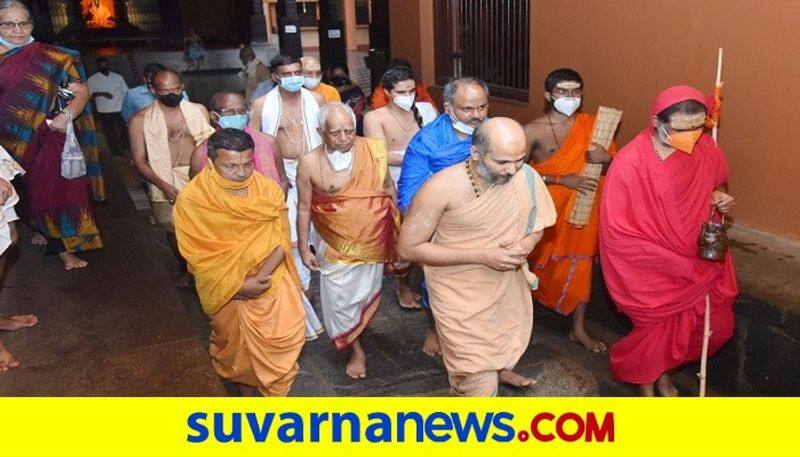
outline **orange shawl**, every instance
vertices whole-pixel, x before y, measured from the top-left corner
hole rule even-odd
[[[385,143],[381,140],[357,137],[354,148],[353,165],[349,180],[336,194],[326,194],[314,190],[311,207],[311,215],[314,226],[320,235],[329,246],[325,256],[328,261],[342,263],[381,263],[393,261],[394,255],[394,244],[399,228],[399,213],[389,193],[384,190],[383,185],[387,172],[387,155]]]

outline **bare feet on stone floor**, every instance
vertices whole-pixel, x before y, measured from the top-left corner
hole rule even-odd
[[[0,340],[0,372],[6,372],[13,368],[17,368],[20,364],[14,357],[6,348]]]
[[[11,331],[33,326],[38,322],[38,318],[34,315],[16,315],[12,316],[0,316],[0,330]]]
[[[398,300],[401,308],[408,310],[414,310],[422,308],[419,301],[422,295],[414,293],[408,283],[398,278],[396,289]]]
[[[656,382],[656,386],[660,395],[664,397],[675,397],[679,396],[678,390],[673,383],[668,373],[664,372],[659,378]]]
[[[429,356],[434,357],[438,355],[442,355],[440,343],[438,338],[438,334],[433,330],[429,328],[427,331],[425,339],[423,346],[423,352]]]
[[[64,265],[65,270],[70,270],[84,268],[88,266],[88,262],[87,262],[72,254],[67,252],[62,252],[58,254]]]
[[[41,246],[47,244],[47,240],[44,236],[39,233],[34,233],[30,243],[33,245],[37,245]]]
[[[536,381],[530,378],[525,377],[514,372],[510,370],[501,370],[499,373],[499,383],[519,388],[528,388],[534,385]]]
[[[366,359],[365,354],[358,340],[353,343],[351,356],[346,368],[347,375],[354,379],[362,379],[366,377]]]
[[[642,384],[640,387],[641,395],[647,397],[655,397],[655,388],[657,388],[660,395],[664,397],[677,397],[678,393],[677,389],[672,382],[670,376],[665,371],[658,379],[655,383]]]
[[[606,351],[606,347],[605,343],[599,340],[595,339],[590,336],[583,330],[579,330],[573,329],[569,334],[569,339],[575,342],[578,342],[584,346],[588,350],[595,353],[600,353]]]

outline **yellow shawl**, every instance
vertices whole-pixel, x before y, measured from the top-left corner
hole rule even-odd
[[[144,115],[143,129],[145,137],[149,165],[157,176],[180,190],[188,183],[188,164],[185,168],[185,173],[181,172],[176,176],[170,152],[166,120],[158,102],[154,102],[148,107]],[[187,127],[195,142],[195,148],[215,132],[209,124],[202,111],[190,102],[183,100],[179,106],[187,125]],[[151,200],[155,202],[166,201],[161,190],[151,184]]]
[[[256,172],[245,183],[234,183],[223,178],[209,165],[195,177],[179,195],[175,206],[174,215],[177,239],[181,255],[188,261],[189,270],[194,274],[198,294],[206,314],[213,314],[230,301],[241,287],[246,276],[254,274],[269,255],[279,246],[284,247],[285,259],[272,275],[272,285],[280,284],[282,275],[288,274],[299,291],[299,282],[293,263],[287,212],[282,190],[277,184]],[[244,198],[236,196],[226,190],[234,187],[247,186],[248,196]],[[276,293],[274,285],[266,294]]]

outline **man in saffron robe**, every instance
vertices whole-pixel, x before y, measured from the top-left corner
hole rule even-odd
[[[341,98],[339,92],[332,86],[322,82],[322,76],[323,74],[319,60],[312,56],[304,56],[300,58],[302,65],[304,83],[304,87],[311,91],[315,92],[323,97],[326,103],[333,102],[341,102]]]
[[[351,108],[344,103],[327,103],[320,109],[318,122],[323,144],[301,157],[298,172],[298,247],[304,264],[311,270],[320,272],[320,295],[325,327],[338,350],[353,349],[345,372],[354,379],[366,378],[366,358],[360,342],[361,335],[376,311],[380,301],[384,263],[394,261],[394,241],[399,225],[399,214],[396,209],[394,185],[389,175],[385,141],[356,137],[356,118]],[[309,240],[310,224],[312,220],[318,234]],[[316,253],[312,253],[308,242],[314,245]]]
[[[416,193],[430,177],[439,171],[456,163],[462,162],[469,157],[473,131],[488,117],[488,86],[476,78],[466,77],[453,80],[446,85],[444,91],[444,102],[445,112],[419,130],[415,136],[409,141],[403,158],[400,177],[398,181],[398,207],[404,215],[408,210]],[[421,289],[422,304],[426,311],[429,325],[422,350],[431,357],[441,353],[434,322],[427,299],[426,287],[423,282]]]
[[[219,92],[213,96],[210,102],[211,113],[211,121],[215,128],[236,128],[242,130],[252,137],[255,146],[253,158],[255,170],[280,185],[286,195],[289,183],[285,173],[283,160],[279,151],[272,147],[273,139],[269,136],[247,125],[249,118],[245,100],[241,94],[234,92]],[[306,314],[306,340],[315,340],[323,330],[322,325],[318,319],[315,311],[308,300],[304,295],[303,302]],[[190,177],[194,176],[206,166],[207,158],[207,141],[196,148],[193,155],[190,170]]]
[[[511,118],[494,118],[483,123],[476,129],[469,159],[438,172],[420,190],[403,224],[398,244],[398,252],[403,259],[423,264],[432,309],[453,395],[462,396],[491,396],[496,394],[499,381],[517,387],[529,387],[533,381],[513,372],[514,367],[528,346],[532,331],[533,317],[531,290],[536,288],[538,281],[528,268],[526,259],[542,236],[543,229],[554,224],[556,215],[552,201],[539,175],[525,162],[527,155],[525,136],[521,126]]]
[[[31,37],[34,26],[28,8],[21,2],[12,1],[0,3],[0,22],[15,24],[9,29],[0,29],[0,143],[27,172],[21,194],[26,217],[35,228],[34,244],[47,244],[47,254],[58,254],[67,270],[86,267],[87,262],[77,257],[76,253],[102,248],[102,241],[94,218],[91,200],[105,201],[105,190],[99,160],[99,155],[91,106],[86,104],[89,98],[85,72],[78,53],[72,50],[37,42]],[[66,137],[67,124],[74,120],[75,134],[84,156],[87,171],[85,176],[67,180],[61,176],[60,159]],[[65,86],[76,95],[60,113],[54,112],[58,86]]]
[[[738,291],[731,254],[727,253],[723,261],[711,261],[698,258],[698,241],[702,224],[708,220],[712,206],[722,213],[730,212],[735,200],[723,190],[729,175],[726,159],[711,137],[703,132],[707,109],[705,97],[696,89],[686,86],[675,86],[661,92],[656,98],[650,113],[651,126],[618,152],[607,176],[601,205],[600,236],[600,257],[605,281],[615,305],[633,321],[634,330],[612,346],[610,354],[612,373],[619,380],[640,385],[643,396],[654,396],[654,384],[663,396],[678,395],[667,372],[700,357],[703,338],[704,313],[707,297],[711,305],[709,354],[714,354],[732,335],[735,326],[732,306]]]
[[[278,184],[253,171],[253,142],[249,134],[237,129],[221,129],[210,137],[208,151],[212,165],[205,167],[180,193],[173,212],[179,248],[194,276],[198,294],[204,310],[211,318],[212,331],[210,352],[215,369],[222,377],[238,383],[243,393],[250,394],[254,388],[266,396],[286,396],[298,371],[297,361],[305,338],[305,315],[301,299],[300,284],[294,267],[284,194]]]
[[[572,69],[563,68],[551,72],[545,80],[545,98],[549,105],[548,113],[525,126],[531,157],[531,164],[546,184],[559,216],[554,226],[546,230],[542,239],[530,257],[530,267],[539,277],[540,287],[532,293],[535,300],[565,316],[573,315],[572,328],[568,336],[574,341],[578,341],[593,352],[604,352],[606,347],[604,343],[589,336],[584,325],[586,309],[590,296],[593,264],[598,248],[599,199],[603,178],[598,182],[581,176],[586,163],[609,164],[616,149],[615,143],[607,151],[600,145],[590,142],[595,120],[594,116],[578,112],[583,92],[583,81],[580,75]],[[595,187],[597,193],[589,220],[585,226],[577,227],[568,222],[579,193],[591,192]]]

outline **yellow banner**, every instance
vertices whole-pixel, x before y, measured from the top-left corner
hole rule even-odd
[[[799,456],[797,412],[800,408],[800,399],[710,398],[647,399],[627,398],[504,398],[482,399],[427,398],[300,398],[278,399],[226,398],[0,398],[0,455],[27,456],[284,456],[334,455],[339,456],[403,456],[452,455],[462,457],[473,455],[510,456],[642,456]]]

